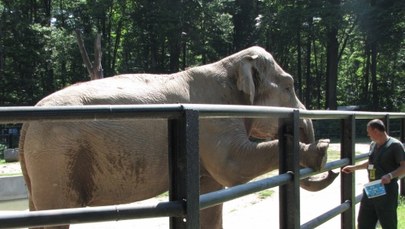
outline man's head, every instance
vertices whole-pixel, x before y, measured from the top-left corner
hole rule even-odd
[[[367,131],[368,135],[372,141],[374,141],[378,143],[382,140],[386,141],[385,140],[386,134],[386,129],[384,124],[381,120],[377,119],[372,119],[367,125]],[[385,139],[382,139],[383,138]]]

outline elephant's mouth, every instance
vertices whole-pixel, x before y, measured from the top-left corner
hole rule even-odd
[[[255,140],[259,141],[263,141],[274,140],[276,136],[269,133],[263,132],[258,129],[253,129],[250,131],[250,135],[249,138]]]

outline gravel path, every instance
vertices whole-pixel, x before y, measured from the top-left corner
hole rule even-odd
[[[11,162],[13,163],[9,163],[1,164],[0,167],[0,175],[11,174],[16,174],[21,173],[21,168],[19,162]]]

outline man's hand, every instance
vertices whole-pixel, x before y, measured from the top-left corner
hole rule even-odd
[[[349,165],[344,167],[343,167],[341,171],[347,174],[354,172],[356,169],[355,165]]]
[[[381,183],[384,184],[389,184],[391,182],[392,178],[391,179],[392,174],[391,176],[388,174],[387,174],[381,177]]]

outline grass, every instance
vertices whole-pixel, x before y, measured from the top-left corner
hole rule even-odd
[[[271,197],[271,195],[276,191],[269,189],[261,191],[256,194],[259,199],[262,200],[267,199],[265,198]]]
[[[7,174],[0,174],[0,177],[17,176],[19,176],[23,174],[21,173],[9,173]]]
[[[327,154],[328,160],[327,160],[328,162],[333,161],[340,159],[340,150],[336,150],[328,149],[328,153]]]
[[[398,228],[405,228],[405,197],[401,196],[400,196],[399,200],[399,204],[397,213],[398,217]]]
[[[337,160],[341,159],[340,158],[340,149],[338,150],[329,148],[327,153],[328,157],[328,160],[327,161],[329,162]],[[355,153],[356,155],[366,153],[364,152],[356,151]]]

